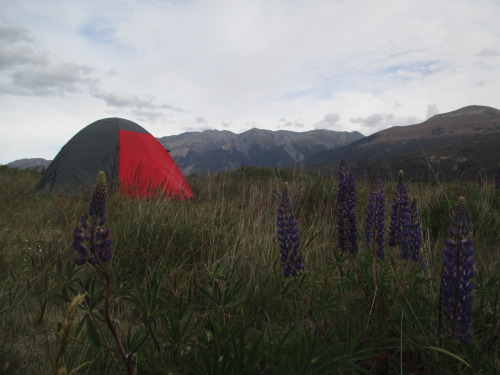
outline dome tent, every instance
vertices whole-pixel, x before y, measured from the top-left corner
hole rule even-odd
[[[192,192],[183,175],[167,151],[150,133],[136,123],[120,118],[107,118],[95,122],[87,126],[70,139],[55,157],[42,176],[37,186],[37,190],[48,191],[70,191],[76,188],[89,187],[94,186],[98,171],[104,171],[112,188],[118,188],[118,192],[123,195],[143,197],[161,194],[182,199],[192,197]]]

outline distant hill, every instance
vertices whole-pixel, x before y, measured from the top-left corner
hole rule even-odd
[[[324,130],[316,130],[304,132],[278,131],[252,129],[238,135],[229,131],[208,130],[200,132],[191,132],[178,135],[159,138],[160,143],[169,150],[170,154],[184,173],[196,173],[208,170],[212,171],[231,170],[242,166],[271,167],[293,167],[308,157],[320,151],[331,149],[342,146],[362,138],[362,134],[358,132],[340,132]]]
[[[464,165],[466,174],[473,179],[479,171],[485,176],[493,176],[500,161],[500,110],[484,106],[468,106],[452,112],[437,115],[420,124],[405,126],[398,126],[383,130],[342,147],[317,153],[306,159],[305,164],[307,168],[335,171],[341,157],[347,158],[351,167],[356,173],[394,177],[400,168],[405,170],[405,174],[419,180],[426,179],[431,175],[437,174],[440,179],[453,179],[456,174],[456,170]]]
[[[29,158],[25,159],[22,159],[11,162],[5,165],[9,166],[8,167],[21,169],[25,169],[32,168],[40,171],[47,167],[50,163],[52,161],[41,158]]]

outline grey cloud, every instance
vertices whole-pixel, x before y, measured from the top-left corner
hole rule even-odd
[[[202,117],[198,116],[197,118],[196,116],[196,122],[200,124],[207,124],[207,121]]]
[[[491,57],[500,56],[500,49],[496,48],[488,48],[484,49],[475,55],[477,56],[486,57]]]
[[[48,60],[44,53],[33,50],[30,45],[33,40],[29,35],[29,32],[25,29],[14,27],[0,23],[0,71],[18,66],[35,65],[44,65],[48,64]]]
[[[404,106],[398,101],[396,101],[393,106],[394,109],[398,109]]]
[[[144,123],[156,123],[161,121],[165,121],[168,117],[168,116],[161,112],[159,112],[154,110],[150,110],[136,109],[138,110],[133,110],[131,111],[132,117],[137,119],[139,122]]]
[[[367,128],[372,131],[376,131],[394,126],[401,126],[419,123],[421,119],[415,116],[410,115],[408,116],[396,116],[391,113],[387,114],[373,114],[369,116],[365,117],[359,117],[350,119],[351,122],[358,125],[361,128]],[[357,129],[361,131],[363,129]]]
[[[141,97],[136,95],[118,92],[109,92],[98,90],[92,90],[91,94],[96,98],[104,100],[108,106],[112,107],[121,108],[127,107],[140,109],[143,108],[150,108],[155,109],[158,107],[153,102],[155,97],[151,96],[145,96]]]
[[[34,96],[63,96],[79,92],[93,81],[89,76],[94,70],[86,65],[70,63],[57,63],[51,62],[45,53],[33,47],[33,40],[26,29],[0,24],[0,48],[2,52],[0,56],[0,70],[1,94],[5,95]]]
[[[326,129],[331,130],[335,127],[337,127],[336,131],[340,129],[337,128],[339,128],[338,123],[340,119],[339,115],[335,113],[331,113],[326,115],[325,115],[323,119],[313,126],[317,129]]]
[[[392,114],[373,114],[367,117],[361,118],[363,117],[352,118],[350,121],[353,123],[360,124],[365,127],[371,128],[378,127],[385,124],[393,122],[394,118],[395,118],[394,114],[390,113]]]
[[[15,70],[10,76],[10,82],[4,86],[7,90],[3,93],[8,93],[17,95],[50,96],[50,95],[63,96],[81,91],[81,83],[89,84],[92,80],[87,76],[93,71],[89,66],[68,63],[56,65],[50,65],[39,67],[29,67]]]
[[[300,121],[294,120],[296,121],[288,121],[281,125],[280,128],[284,128],[284,129],[292,127],[298,128],[302,128],[304,127],[304,123]]]
[[[427,105],[427,116],[426,118],[428,119],[438,114],[439,114],[439,109],[438,109],[436,104],[432,103]]]
[[[201,126],[198,125],[194,126],[183,126],[182,129],[183,132],[201,132],[207,130],[214,130],[214,128],[207,125]]]
[[[417,116],[409,115],[410,116],[399,117],[397,120],[397,125],[408,125],[417,124],[422,122],[422,120],[421,118]]]
[[[152,95],[137,95],[120,92],[107,92],[97,88],[91,89],[91,94],[96,98],[104,100],[108,106],[118,108],[144,109],[155,110],[160,110],[165,109],[177,112],[186,112],[185,110],[168,104],[156,104],[155,102],[156,98]]]
[[[0,48],[2,49],[2,53],[0,55],[0,71],[12,68],[21,66],[38,65],[47,65],[49,62],[45,55],[41,54],[26,46],[8,46],[0,44]]]
[[[24,41],[28,42],[34,40],[30,36],[28,30],[21,28],[0,23],[0,40],[12,43],[20,41]]]
[[[334,124],[338,122],[340,118],[340,116],[339,115],[335,113],[331,113],[324,116],[323,121],[329,122]]]
[[[283,117],[278,120],[278,124],[277,125],[279,129],[287,129],[292,127],[299,128],[303,128],[304,126],[304,121],[303,123],[302,119],[294,120],[288,120],[284,117]]]

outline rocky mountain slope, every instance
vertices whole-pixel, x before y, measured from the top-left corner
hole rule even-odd
[[[252,129],[240,134],[236,134],[229,131],[208,130],[201,132],[191,132],[178,135],[159,138],[160,143],[166,148],[184,173],[188,174],[209,170],[213,171],[230,170],[246,165],[250,166],[293,167],[307,157],[321,151],[342,146],[362,138],[364,136],[358,132],[339,132],[324,130],[315,130],[306,132],[278,131]]]
[[[336,168],[341,157],[346,157],[354,169],[359,173],[365,173],[394,176],[399,169],[405,169],[417,179],[422,174],[440,174],[444,178],[450,178],[461,164],[467,165],[469,171],[492,173],[500,161],[500,110],[484,106],[468,106],[452,112],[437,115],[420,124],[394,127],[380,131],[350,144],[336,149],[323,151],[306,159],[305,163],[307,167],[326,170]]]
[[[24,169],[33,168],[40,171],[47,167],[50,163],[52,161],[41,158],[30,158],[26,159],[22,159],[11,162],[5,165],[12,168]]]

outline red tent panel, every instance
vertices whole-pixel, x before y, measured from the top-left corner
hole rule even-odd
[[[157,140],[150,133],[141,133],[125,130],[119,130],[119,154],[118,177],[120,184],[120,192],[125,195],[145,197],[157,194],[174,195],[177,199],[189,198],[193,196],[192,192],[183,175],[169,154]]]

